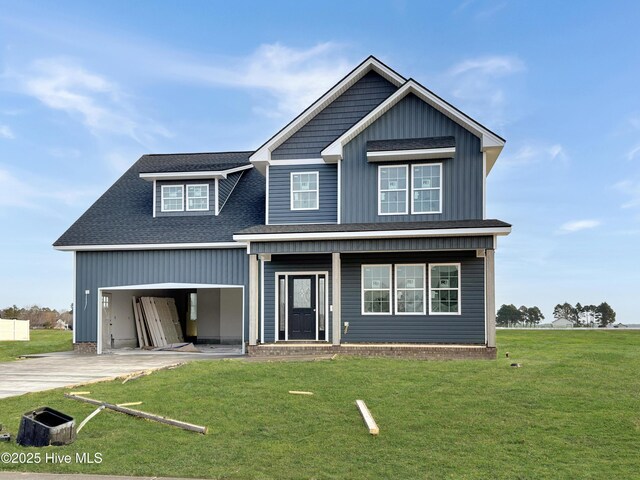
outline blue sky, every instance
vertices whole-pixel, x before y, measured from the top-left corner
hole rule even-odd
[[[611,303],[622,322],[639,323],[634,305],[640,282],[640,264],[636,250],[640,240],[640,51],[635,33],[640,17],[638,2],[524,2],[467,0],[458,2],[200,2],[120,1],[98,2],[0,1],[0,306],[38,304],[62,308],[71,304],[72,255],[54,251],[50,244],[142,153],[255,149],[366,56],[373,54],[406,77],[414,78],[506,138],[508,144],[488,180],[488,216],[514,223],[513,233],[500,241],[497,253],[497,303],[539,305],[549,320],[556,302]]]

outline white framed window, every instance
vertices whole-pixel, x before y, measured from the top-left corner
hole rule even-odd
[[[362,295],[362,315],[391,315],[391,265],[362,265],[361,269]]]
[[[205,211],[209,210],[209,184],[199,184],[197,185],[187,185],[186,210],[189,211]]]
[[[378,166],[378,215],[408,214],[408,165],[403,165],[397,166]]]
[[[412,174],[411,191],[412,203],[411,214],[433,214],[442,213],[442,163],[436,163],[434,164],[418,164],[412,165]]]
[[[319,172],[292,172],[290,175],[291,195],[290,206],[292,210],[315,210],[319,209]]]
[[[175,212],[184,211],[184,185],[163,185],[161,188],[161,212]]]
[[[461,265],[458,263],[447,263],[445,264],[429,264],[429,313],[440,315],[460,315],[461,311],[460,280]]]
[[[425,315],[425,264],[395,264],[395,313],[398,315]]]

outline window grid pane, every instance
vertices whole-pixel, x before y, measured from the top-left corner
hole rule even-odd
[[[460,271],[458,265],[435,265],[431,267],[430,293],[431,299],[431,313],[459,313],[459,279]]]
[[[318,209],[318,172],[311,172],[309,173],[292,173],[291,178],[292,206],[293,209]]]
[[[413,213],[435,213],[441,210],[440,200],[441,190],[441,165],[421,165],[413,166],[412,170],[413,204]]]
[[[398,265],[396,269],[396,292],[397,314],[408,313],[424,313],[424,265]]]
[[[363,309],[364,313],[376,313],[387,314],[391,313],[391,266],[362,266],[363,284]]]
[[[393,166],[391,167],[379,167],[379,172],[380,178],[379,182],[380,189],[379,193],[380,199],[380,213],[385,214],[397,213],[404,214],[407,212],[406,198],[407,190],[407,168],[404,166]]]

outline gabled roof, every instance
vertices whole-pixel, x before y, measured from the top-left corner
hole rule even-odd
[[[139,177],[141,172],[168,171],[198,171],[202,168],[211,169],[226,168],[232,165],[250,167],[249,158],[253,151],[241,152],[186,154],[144,155],[107,190],[54,244],[56,248],[70,250],[109,246],[126,246],[129,250],[141,245],[206,244],[232,242],[233,232],[264,223],[264,207],[265,185],[264,178],[254,168],[245,171],[219,215],[194,215],[153,217],[153,184]]]
[[[413,94],[480,138],[482,151],[486,153],[488,174],[505,144],[504,139],[444,100],[414,80],[410,78],[406,83],[336,140],[322,151],[322,157],[328,162],[335,162],[342,159],[342,148],[409,94]]]
[[[251,155],[250,160],[253,163],[262,171],[264,171],[264,165],[271,160],[271,152],[273,151],[307,123],[326,107],[352,86],[369,72],[374,71],[396,86],[399,86],[405,83],[405,78],[372,56],[370,56],[355,68],[315,102],[268,140]]]

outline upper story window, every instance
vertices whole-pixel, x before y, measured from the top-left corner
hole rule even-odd
[[[319,172],[293,172],[291,175],[291,210],[315,210],[319,209]]]
[[[203,184],[201,185],[187,185],[187,211],[207,211],[209,208],[209,184]]]
[[[161,189],[161,212],[178,212],[184,210],[184,185],[163,185]]]
[[[441,186],[442,168],[442,164],[426,164],[422,165],[412,165],[412,214],[433,213],[442,213],[442,190]]]
[[[408,214],[408,165],[402,165],[400,166],[379,166],[379,190],[378,194],[379,200],[378,211],[379,215]]]

